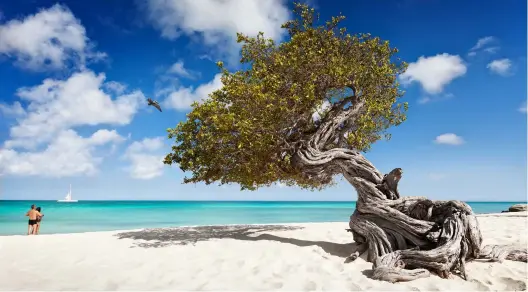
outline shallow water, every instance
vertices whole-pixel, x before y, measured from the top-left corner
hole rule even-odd
[[[76,203],[59,203],[55,201],[0,201],[0,235],[24,234],[27,230],[27,217],[23,216],[32,203],[41,207],[44,217],[41,229],[41,234],[120,230],[153,227],[162,227],[200,225],[244,224],[291,223],[347,221],[355,207],[355,202],[306,202],[212,201],[80,201]],[[475,213],[490,213],[501,212],[517,202],[467,202],[473,209]]]

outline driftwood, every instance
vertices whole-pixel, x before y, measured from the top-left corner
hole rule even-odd
[[[356,189],[358,197],[355,210],[349,221],[349,230],[360,247],[347,258],[346,262],[354,261],[364,250],[368,253],[367,260],[373,263],[373,278],[391,282],[408,281],[429,276],[431,272],[448,279],[454,272],[466,279],[465,264],[474,259],[483,258],[499,262],[505,259],[509,260],[526,261],[527,251],[503,246],[482,246],[482,237],[478,222],[470,206],[460,201],[433,201],[423,197],[400,197],[397,187],[403,172],[399,167],[384,176],[358,151],[344,147],[326,147],[338,140],[340,125],[360,114],[363,106],[361,99],[352,99],[353,105],[345,108],[335,104],[313,134],[296,149],[293,164],[309,178],[324,183],[330,181],[333,175],[340,174]]]

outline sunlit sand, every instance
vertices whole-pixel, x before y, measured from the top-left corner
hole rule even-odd
[[[434,275],[428,278],[394,284],[370,279],[371,264],[365,261],[364,256],[351,263],[343,263],[354,245],[351,234],[344,230],[348,227],[346,222],[277,225],[246,225],[142,230],[30,236],[0,236],[0,289],[5,290],[188,290],[282,290],[292,291],[325,290],[399,290],[442,291],[455,290],[526,290],[528,276],[526,263],[507,261],[501,264],[478,261],[467,263],[468,281],[455,276],[450,279],[442,279]],[[491,214],[478,216],[484,239],[484,244],[512,244],[518,246],[527,246],[527,212],[517,213]]]

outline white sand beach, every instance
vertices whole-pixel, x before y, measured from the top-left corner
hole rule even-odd
[[[236,226],[141,230],[132,231],[28,236],[0,236],[0,290],[30,290],[34,291],[71,290],[209,290],[237,291],[274,290],[299,291],[328,290],[339,291],[350,290],[447,291],[477,290],[482,291],[526,290],[528,279],[527,264],[522,262],[491,263],[483,261],[470,262],[467,266],[468,282],[455,276],[451,279],[442,279],[436,276],[404,283],[393,284],[370,279],[368,274],[372,266],[361,257],[354,262],[345,264],[343,259],[349,255],[352,244],[352,235],[344,230],[349,227],[347,222],[334,223],[313,223],[307,224]],[[484,244],[512,244],[526,247],[528,225],[526,212],[482,215],[478,217],[484,238]]]

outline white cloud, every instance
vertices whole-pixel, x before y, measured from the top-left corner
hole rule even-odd
[[[112,141],[115,142],[120,142],[126,139],[124,138],[118,134],[115,130],[110,131],[105,129],[101,129],[92,134],[92,135],[88,140],[88,142],[92,145],[103,145],[107,143]],[[71,131],[73,130],[69,130],[67,131]]]
[[[447,94],[432,96],[424,96],[419,99],[418,100],[418,104],[425,104],[433,102],[443,101],[446,100],[453,98],[455,96],[451,93],[445,93]]]
[[[322,115],[326,114],[326,113],[330,108],[330,102],[329,102],[325,100],[319,107],[315,109],[314,113],[312,114],[312,118],[313,122],[316,122],[320,120],[321,116]]]
[[[498,39],[496,37],[490,36],[485,36],[487,37],[480,38],[477,42],[469,51],[468,55],[469,57],[473,57],[477,55],[477,53],[484,52],[489,54],[493,54],[497,52],[500,48],[500,47],[496,45],[498,43]]]
[[[189,78],[193,78],[195,74],[195,73],[189,70],[184,67],[184,62],[181,60],[180,60],[171,65],[171,66],[167,71],[167,73],[172,74],[174,74],[180,77]]]
[[[509,75],[512,64],[511,60],[510,60],[506,58],[502,59],[494,60],[487,65],[487,67],[491,72],[504,76]]]
[[[110,131],[105,129],[99,130],[89,137],[85,138],[81,137],[74,130],[61,130],[57,135],[45,149],[41,151],[33,151],[17,152],[16,150],[5,148],[0,148],[0,175],[37,175],[45,177],[60,177],[80,175],[94,175],[97,171],[97,165],[101,162],[102,158],[94,155],[97,147],[118,143],[124,140],[115,130]]]
[[[525,102],[519,107],[518,111],[519,109],[519,112],[524,113],[526,114],[527,112],[527,103]]]
[[[194,89],[191,87],[181,87],[175,91],[169,94],[163,103],[165,107],[180,110],[186,110],[191,108],[191,104],[196,101],[201,101],[207,98],[209,94],[222,87],[221,74],[217,74],[211,82],[201,85]]]
[[[18,96],[29,103],[25,115],[18,119],[17,124],[10,129],[10,139],[4,143],[7,148],[17,147],[32,148],[51,139],[61,131],[77,126],[88,125],[93,126],[102,124],[121,125],[129,124],[145,97],[140,91],[135,91],[128,94],[118,96],[114,99],[102,89],[104,87],[105,74],[98,75],[90,71],[82,71],[73,75],[66,80],[45,79],[39,86],[20,88],[17,92]],[[19,112],[19,104],[15,103],[10,109]]]
[[[121,94],[126,90],[127,86],[121,83],[113,81],[109,81],[104,83],[104,88],[113,93],[117,94]]]
[[[494,43],[497,41],[495,37],[491,36],[488,36],[478,39],[477,43],[471,48],[471,51],[475,51],[480,49],[486,46],[487,45]]]
[[[97,75],[90,71],[81,71],[64,80],[45,79],[39,86],[20,88],[16,93],[18,97],[24,100],[25,107],[17,101],[10,105],[0,104],[0,109],[4,113],[16,117],[16,123],[10,129],[10,134],[9,138],[0,149],[0,174],[23,175],[37,175],[49,177],[58,177],[80,175],[90,175],[96,173],[98,165],[104,158],[96,153],[101,147],[110,146],[109,150],[104,153],[112,153],[118,142],[125,140],[114,130],[99,129],[86,138],[81,136],[73,129],[80,126],[123,125],[130,123],[144,98],[143,94],[139,91],[112,97],[102,89],[107,87],[104,74]],[[120,83],[110,83],[109,87],[121,90]]]
[[[434,142],[438,144],[455,145],[460,145],[464,143],[465,143],[462,137],[455,135],[457,134],[451,133],[447,133],[445,134],[444,134],[437,136]]]
[[[164,145],[163,141],[165,137],[157,137],[155,138],[146,138],[140,141],[133,142],[127,149],[125,153],[124,158],[130,161],[131,166],[127,169],[132,177],[138,179],[151,179],[161,175],[163,171],[164,164],[163,163],[164,155],[158,155],[157,152],[162,149]]]
[[[147,0],[147,8],[148,18],[155,28],[161,31],[162,38],[175,39],[183,34],[191,37],[199,35],[204,44],[213,48],[223,54],[228,55],[233,60],[238,57],[239,46],[236,42],[236,33],[239,32],[253,36],[262,31],[265,35],[277,41],[281,40],[285,31],[280,27],[289,17],[289,10],[284,0],[202,0],[198,1],[192,0]]]
[[[499,51],[500,47],[496,46],[494,47],[490,47],[483,49],[483,51],[488,53],[493,54]]]
[[[20,102],[16,101],[12,105],[0,104],[0,110],[4,115],[8,116],[12,116],[19,117],[25,115],[26,113]]]
[[[441,93],[446,85],[456,78],[463,76],[466,72],[467,68],[462,59],[457,55],[451,55],[444,53],[429,57],[422,56],[415,62],[409,64],[407,71],[400,75],[400,80],[405,86],[416,81],[420,83],[425,91],[430,94],[436,94]]]
[[[49,8],[41,10],[35,14],[21,19],[13,19],[0,25],[0,54],[15,59],[15,64],[26,69],[38,71],[53,69],[63,69],[72,63],[84,67],[85,62],[89,60],[96,61],[106,56],[106,54],[93,51],[93,45],[86,35],[86,31],[80,22],[67,7],[57,4]]]
[[[181,60],[179,60],[167,68],[162,67],[158,67],[156,71],[161,73],[155,83],[154,95],[158,98],[167,96],[171,93],[177,91],[181,86],[180,78],[195,79],[201,75],[200,73],[186,68],[184,62]]]
[[[423,96],[425,97],[420,97],[422,98],[418,99],[418,104],[426,104],[432,102],[433,99],[432,98],[428,96]]]

